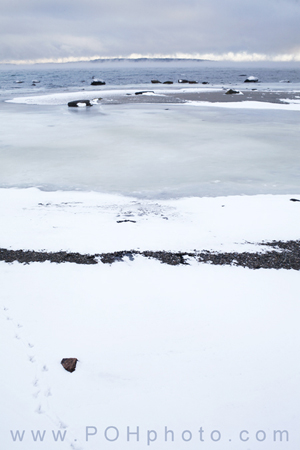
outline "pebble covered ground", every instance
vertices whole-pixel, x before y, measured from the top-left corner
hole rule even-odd
[[[227,252],[223,253],[204,250],[200,251],[188,252],[148,251],[140,251],[134,250],[95,254],[94,255],[75,253],[70,253],[62,251],[58,252],[41,252],[29,250],[18,250],[0,249],[0,261],[11,263],[16,261],[20,263],[27,264],[34,262],[42,262],[49,261],[55,263],[63,263],[67,262],[79,264],[97,264],[100,262],[106,264],[123,261],[125,257],[134,260],[134,257],[139,255],[148,258],[155,259],[165,264],[172,265],[188,265],[190,260],[194,260],[198,262],[216,265],[229,265],[246,267],[252,269],[287,269],[300,270],[300,240],[294,240],[292,241],[279,241],[263,242],[258,245],[262,245],[265,251],[256,253],[248,252]]]

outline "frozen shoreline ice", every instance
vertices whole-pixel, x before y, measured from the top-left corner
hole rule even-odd
[[[233,107],[227,108],[195,104],[173,104],[97,105],[90,108],[69,108],[65,105],[50,106],[2,104],[0,108],[0,116],[3,127],[1,151],[0,187],[38,187],[48,190],[90,190],[152,198],[168,198],[186,196],[205,196],[267,194],[285,194],[298,191],[300,187],[299,134],[299,111],[287,110],[294,107],[299,108],[298,104],[285,105],[281,104],[271,104],[272,109],[252,109],[244,108],[236,110],[240,103],[230,103]],[[261,102],[259,106],[270,105]]]
[[[247,107],[249,102],[253,103],[252,107],[256,109],[267,107],[266,104],[279,104],[278,109],[290,109],[288,108],[282,108],[282,101],[285,100],[287,104],[296,103],[300,90],[297,85],[281,89],[277,86],[268,87],[255,84],[255,87],[245,87],[244,84],[225,87],[221,85],[200,85],[194,87],[175,85],[168,88],[161,86],[142,85],[135,87],[131,86],[125,87],[104,88],[100,90],[89,90],[59,93],[49,93],[42,95],[36,95],[16,97],[6,100],[6,103],[37,105],[66,105],[71,101],[83,99],[98,99],[101,104],[116,104],[163,103],[208,102],[218,106],[224,103],[229,107],[235,107],[238,102],[240,107],[243,107],[240,103]],[[239,89],[240,95],[226,94],[229,87]],[[299,110],[294,105],[293,110]],[[282,96],[288,97],[282,100]],[[240,98],[241,93],[245,96]]]

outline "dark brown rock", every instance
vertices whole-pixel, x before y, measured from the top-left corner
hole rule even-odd
[[[164,84],[173,84],[173,81],[166,81],[164,82],[162,83]]]
[[[161,81],[154,79],[156,80],[151,80],[151,83],[155,84],[159,84],[160,83],[161,85]]]
[[[61,361],[61,363],[65,370],[72,373],[73,372],[75,371],[77,362],[79,360],[76,358],[63,358]]]

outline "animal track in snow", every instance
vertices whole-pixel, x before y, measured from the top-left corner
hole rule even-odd
[[[44,394],[46,398],[47,397],[52,396],[51,389],[50,388],[46,390]]]
[[[42,409],[41,405],[39,404],[36,410],[34,411],[39,414],[43,414],[44,412]]]
[[[81,450],[84,448],[80,446],[75,443],[71,443],[70,446],[73,450]]]
[[[59,422],[59,428],[62,429],[66,429],[68,427],[64,422],[60,421]]]
[[[37,414],[44,414],[53,423],[61,429],[65,429],[68,427],[51,408],[50,398],[52,395],[51,389],[48,384],[49,376],[49,366],[39,359],[39,354],[34,351],[35,345],[24,336],[24,327],[22,323],[18,323],[5,305],[2,309],[6,320],[10,322],[9,327],[13,325],[14,334],[11,335],[14,339],[22,344],[25,351],[25,356],[30,363],[32,363],[35,369],[36,377],[31,381],[32,387],[31,397],[32,399],[34,412]],[[80,450],[84,449],[75,441],[77,440],[70,437],[67,440],[71,448],[75,450]]]

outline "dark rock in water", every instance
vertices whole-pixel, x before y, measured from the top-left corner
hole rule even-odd
[[[65,370],[71,373],[75,371],[77,362],[79,360],[76,358],[65,358],[61,360],[61,363]]]
[[[193,81],[192,79],[192,81],[185,79],[180,79],[179,78],[178,83],[183,83],[187,84],[186,83],[191,84],[195,84],[199,83],[197,81]]]
[[[298,199],[293,198],[291,199],[290,200],[290,201],[295,202],[300,202],[300,200]]]
[[[36,86],[36,84],[34,83],[32,83],[32,86]]]
[[[91,100],[78,100],[76,101],[72,101],[68,103],[68,107],[78,107],[78,103],[83,103],[87,105],[85,106],[92,106],[91,102],[89,101]]]
[[[203,84],[209,84],[209,82],[205,82],[207,81],[203,82],[201,83]]]
[[[164,82],[162,83],[164,84],[173,84],[173,81],[166,81]]]
[[[230,89],[226,91],[225,94],[240,94],[240,91],[234,90],[235,89]]]
[[[100,80],[98,81],[99,80],[95,80],[91,82],[91,85],[105,85],[106,83],[105,82]]]
[[[156,80],[151,80],[151,83],[156,84],[160,83],[161,85],[161,81],[154,79]]]
[[[246,80],[243,81],[245,82],[258,82],[258,78],[253,76],[249,76]]]
[[[238,75],[241,76],[248,76],[245,74],[240,74],[242,75]]]
[[[141,95],[147,93],[153,93],[154,95],[154,91],[139,91],[134,93],[136,94],[134,95]]]

